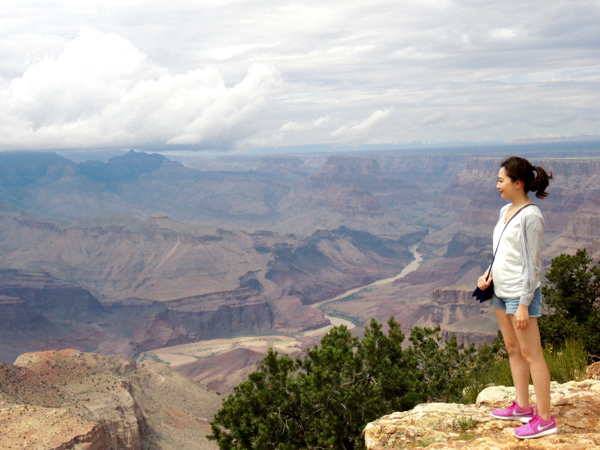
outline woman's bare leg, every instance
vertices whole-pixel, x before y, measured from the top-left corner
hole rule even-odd
[[[529,390],[530,368],[529,364],[522,354],[521,346],[513,326],[513,316],[506,314],[505,310],[499,308],[495,308],[499,327],[502,334],[509,357],[510,366],[516,393],[516,398],[517,404],[522,408],[529,409]]]
[[[550,375],[543,353],[538,325],[537,318],[530,318],[528,326],[523,329],[513,329],[520,345],[520,351],[530,370],[536,395],[537,411],[544,421],[550,420]],[[515,316],[509,316],[512,320]]]

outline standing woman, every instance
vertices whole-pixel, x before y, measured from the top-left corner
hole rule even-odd
[[[541,250],[544,220],[539,208],[531,203],[528,192],[534,192],[537,198],[544,199],[548,194],[546,190],[553,175],[540,167],[534,167],[525,159],[518,157],[509,157],[502,162],[498,175],[497,188],[502,198],[512,202],[501,209],[498,223],[494,229],[493,240],[496,256],[489,279],[486,273],[478,279],[478,287],[483,290],[493,281],[494,294],[491,300],[507,350],[517,399],[507,408],[490,412],[495,418],[510,420],[518,420],[526,423],[513,431],[515,436],[522,439],[539,437],[557,433],[555,418],[550,413],[550,377],[543,353],[537,320],[541,315],[541,304],[542,300],[540,288]],[[531,373],[537,402],[537,413],[529,403],[529,381]]]

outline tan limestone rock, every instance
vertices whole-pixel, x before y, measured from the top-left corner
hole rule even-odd
[[[588,367],[587,374],[587,378],[589,379],[600,380],[600,362],[596,362]]]
[[[216,444],[207,441],[206,436],[210,431],[209,420],[222,400],[204,388],[176,373],[164,364],[148,361],[139,364],[116,355],[104,356],[69,349],[20,355],[13,366],[0,363],[0,449],[23,448],[54,450],[74,449],[81,450],[168,448],[186,448],[209,449],[216,448]]]
[[[76,448],[82,450],[90,450],[107,448],[109,444],[102,429],[95,423],[77,415],[65,408],[48,408],[31,405],[16,405],[0,401],[0,449],[19,448],[59,449]]]
[[[421,404],[409,411],[394,413],[368,424],[364,431],[366,445],[369,450],[386,450],[406,448],[417,448],[440,449],[451,448],[504,449],[528,448],[535,449],[600,449],[600,380],[585,380],[578,382],[571,382],[562,384],[552,383],[551,399],[552,413],[556,415],[559,430],[558,434],[542,438],[522,441],[513,436],[513,429],[521,424],[514,421],[497,420],[489,414],[490,410],[499,407],[503,407],[514,398],[514,389],[500,386],[490,387],[481,392],[475,405],[446,404],[436,403]]]

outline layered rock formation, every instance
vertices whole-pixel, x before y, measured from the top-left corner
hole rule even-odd
[[[30,272],[17,270],[0,270],[0,295],[10,296],[21,299],[32,309],[38,311],[43,311],[46,318],[57,321],[65,321],[86,322],[99,321],[105,317],[106,313],[98,300],[92,296],[90,292],[76,285],[59,280],[43,273]]]
[[[513,436],[513,429],[522,424],[518,422],[494,419],[489,413],[491,409],[503,408],[514,399],[514,388],[498,387],[488,387],[480,393],[475,405],[432,403],[419,405],[410,411],[391,414],[369,424],[363,431],[368,450],[386,450],[410,448],[445,449],[449,448],[472,449],[559,449],[563,450],[600,448],[600,380],[589,380],[561,384],[553,383],[551,391],[552,412],[556,417],[559,434],[523,441]]]
[[[239,334],[268,334],[273,328],[273,315],[269,303],[253,289],[244,288],[223,292],[176,299],[165,302],[137,299],[101,304],[88,291],[70,283],[60,281],[47,274],[10,270],[0,272],[0,361],[11,362],[23,351],[56,349],[75,347],[80,350],[101,352],[105,354],[116,353],[132,357],[143,351],[153,348]]]
[[[104,317],[103,308],[87,291],[71,284],[60,281],[44,274],[9,270],[0,271],[0,361],[11,362],[20,354],[28,351],[58,349],[74,346],[82,350],[91,351],[98,348],[98,344],[109,336],[98,327],[91,325],[93,321],[100,322]]]
[[[6,240],[0,251],[6,266],[16,268],[39,268],[56,278],[70,281],[89,290],[103,302],[140,298],[163,301],[208,294],[222,293],[222,298],[235,289],[256,287],[255,291],[275,297],[278,286],[265,280],[265,275],[290,252],[293,265],[302,258],[303,264],[311,264],[310,258],[320,259],[335,270],[334,276],[355,276],[363,270],[365,278],[382,278],[406,265],[411,256],[401,238],[388,239],[342,227],[331,231],[317,231],[305,238],[269,231],[252,231],[214,229],[178,222],[157,214],[144,221],[125,216],[76,221],[67,224],[29,219],[10,213],[0,213],[0,236]],[[343,290],[346,283],[341,279],[339,291]],[[298,280],[297,285],[302,286],[303,280]]]
[[[199,385],[170,370],[167,366],[149,361],[139,364],[117,356],[103,357],[73,350],[20,355],[13,366],[0,363],[0,448],[88,449],[92,450],[110,448],[142,449],[157,445],[161,448],[216,448],[203,437],[209,431],[208,420],[220,405],[220,398]]]
[[[412,258],[404,239],[380,238],[371,234],[342,227],[333,231],[321,230],[301,240],[293,235],[261,230],[250,232],[218,229],[206,234],[205,228],[173,221],[164,215],[156,214],[145,222],[126,217],[104,219],[93,226],[85,220],[68,224],[30,219],[21,214],[0,213],[0,233],[6,240],[0,251],[6,264],[18,267],[43,267],[47,272],[18,269],[0,270],[0,294],[13,300],[0,303],[6,321],[19,318],[37,320],[31,333],[11,322],[0,331],[4,338],[0,348],[0,361],[11,362],[16,355],[25,351],[73,347],[81,350],[123,354],[131,358],[145,350],[200,340],[244,334],[262,335],[272,332],[294,333],[327,325],[328,321],[319,310],[306,306],[362,284],[398,273]]]
[[[275,259],[264,277],[283,287],[286,294],[299,297],[304,304],[311,304],[324,300],[351,288],[368,284],[380,278],[385,278],[400,272],[413,258],[410,252],[400,240],[382,239],[365,232],[356,231],[341,227],[332,231],[317,231],[294,248],[282,248],[274,253]]]
[[[540,206],[546,219],[545,229],[547,242],[553,242],[553,246],[548,248],[545,254],[554,254],[558,249],[571,250],[575,247],[588,247],[590,253],[597,256],[600,252],[600,247],[597,243],[600,231],[600,227],[596,226],[600,201],[600,162],[596,159],[583,160],[576,158],[539,158],[531,161],[537,166],[541,166],[554,174],[548,190],[551,195],[546,199],[540,200],[531,195],[532,201]],[[496,158],[470,158],[464,168],[453,181],[443,200],[445,204],[454,204],[460,214],[461,220],[474,230],[480,230],[482,225],[493,225],[498,219],[498,211],[503,202],[494,190],[500,159]]]
[[[406,331],[412,326],[441,324],[445,334],[455,333],[462,342],[482,342],[495,336],[495,324],[487,312],[468,297],[475,280],[491,257],[491,230],[503,203],[494,188],[501,156],[520,149],[500,148],[410,152],[262,157],[186,158],[187,167],[162,156],[131,152],[104,162],[77,163],[53,154],[0,153],[0,268],[31,275],[23,287],[0,288],[0,336],[0,359],[11,362],[22,351],[68,347],[132,356],[145,349],[237,334],[298,333],[328,324],[321,311],[308,306],[369,282],[398,274],[412,260],[407,247],[419,241],[418,251],[424,260],[417,270],[403,279],[336,303],[334,310],[357,323],[367,323],[372,316],[383,322],[393,313]],[[586,246],[593,257],[600,256],[599,226],[600,186],[598,158],[577,159],[574,152],[530,148],[525,156],[554,172],[549,198],[540,203],[547,219],[543,258],[546,268],[554,256]],[[16,326],[21,319],[34,325]],[[26,289],[28,283],[38,283],[36,289]]]

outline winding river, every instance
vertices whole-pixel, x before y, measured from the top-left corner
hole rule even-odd
[[[272,347],[284,352],[296,350],[301,346],[299,338],[306,336],[317,337],[326,334],[333,326],[345,325],[350,329],[354,328],[355,324],[348,320],[332,315],[324,315],[332,324],[321,328],[302,332],[294,336],[275,335],[261,336],[250,336],[225,339],[217,339],[151,350],[141,355],[141,360],[147,358],[156,359],[171,364],[172,368],[201,359],[213,356],[240,347],[265,352],[267,348]],[[367,285],[351,289],[334,297],[312,305],[315,308],[320,308],[325,305],[339,300],[367,289],[392,283],[417,269],[422,261],[422,257],[417,251],[417,244],[409,248],[415,259],[409,264],[397,275],[393,277],[379,280]]]
[[[374,287],[390,284],[399,279],[418,269],[419,266],[422,261],[422,256],[418,253],[417,248],[419,244],[418,243],[409,248],[415,259],[410,263],[396,276],[389,278],[378,280],[370,284],[351,289],[332,298],[311,305],[312,307],[320,309],[323,305],[343,299],[349,296]],[[302,335],[309,336],[318,336],[326,333],[335,326],[344,325],[351,329],[355,327],[354,323],[343,318],[330,315],[324,315],[332,324],[316,330],[313,330],[302,333]]]

